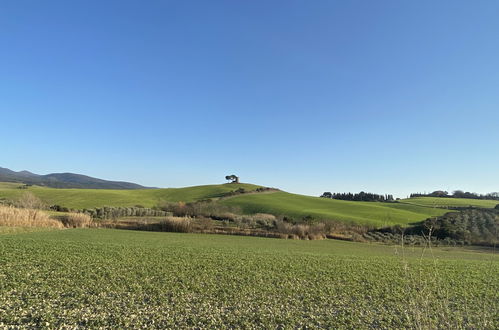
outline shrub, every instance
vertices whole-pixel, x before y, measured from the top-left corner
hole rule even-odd
[[[179,202],[175,203],[169,202],[164,202],[160,204],[160,209],[168,212],[172,212],[174,216],[181,217],[189,216],[190,217],[208,217],[219,220],[228,219],[226,220],[235,221],[235,213],[240,213],[239,208],[223,205],[215,202],[201,201],[197,201],[199,202],[187,203]]]
[[[252,214],[252,219],[259,225],[267,227],[272,226],[276,220],[276,218],[275,216],[271,214],[261,213],[257,213],[253,215]]]
[[[201,218],[196,221],[196,223],[197,227],[203,231],[209,231],[213,229],[213,223],[211,219],[209,218]]]
[[[12,206],[0,206],[0,226],[21,227],[48,227],[61,228],[64,226],[61,222],[51,218],[45,213],[39,210],[31,209],[24,209],[16,208]]]
[[[69,212],[70,210],[66,207],[65,207],[58,205],[52,205],[48,208],[51,210],[59,212]]]
[[[83,213],[69,213],[69,214],[62,217],[61,216],[61,220],[65,227],[74,228],[82,228],[89,227],[91,226],[93,222],[92,218],[88,215]]]
[[[240,227],[248,228],[263,227],[269,229],[275,227],[276,217],[271,214],[259,213],[251,215],[245,215],[235,216],[233,221]]]
[[[16,201],[15,206],[20,207],[18,208],[35,209],[43,209],[45,206],[43,202],[37,197],[32,193],[28,191],[28,192],[23,193],[20,198]]]

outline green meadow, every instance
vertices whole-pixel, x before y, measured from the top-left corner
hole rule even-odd
[[[389,226],[397,224],[404,225],[424,220],[428,217],[442,215],[449,211],[424,206],[394,203],[368,202],[358,202],[337,200],[293,194],[284,192],[277,192],[265,194],[249,194],[236,196],[222,201],[223,204],[240,207],[246,213],[268,213],[284,215],[299,219],[309,215],[316,219],[335,220],[353,223],[372,225],[378,227]]]
[[[229,184],[197,186],[182,188],[130,190],[82,189],[62,189],[34,186],[24,189],[17,189],[21,184],[11,183],[0,183],[0,199],[6,199],[15,200],[27,191],[31,192],[48,205],[58,205],[73,209],[93,208],[107,206],[115,206],[130,207],[134,206],[153,207],[157,206],[164,202],[193,202],[206,199],[212,199],[221,204],[238,208],[245,214],[266,213],[293,218],[299,221],[305,217],[310,216],[317,220],[332,220],[378,227],[397,225],[407,225],[422,221],[430,217],[443,215],[447,212],[446,207],[455,206],[471,206],[493,208],[499,201],[464,199],[420,197],[403,200],[397,203],[365,202],[343,201],[288,193],[281,191],[275,191],[260,193],[242,194],[226,198],[221,198],[226,194],[237,189],[242,188],[248,191],[253,191],[261,186],[249,184]]]
[[[65,207],[74,209],[93,208],[107,206],[115,206],[130,207],[138,205],[146,207],[153,207],[164,201],[173,202],[191,202],[203,199],[214,198],[220,197],[224,194],[239,188],[243,188],[249,191],[254,190],[260,186],[249,184],[238,184],[237,186],[228,184],[196,186],[180,188],[126,190],[90,189],[63,189],[34,186],[24,189],[17,189],[21,184],[9,183],[0,183],[0,198],[15,199],[21,196],[24,192],[29,191],[38,197],[44,202],[49,205],[57,204]]]
[[[461,328],[498,329],[499,258],[497,254],[481,250],[409,248],[329,240],[315,241],[283,240],[235,236],[124,231],[105,229],[69,229],[62,230],[0,235],[0,327],[60,328],[64,327],[161,328],[295,328],[307,327],[336,328]]]

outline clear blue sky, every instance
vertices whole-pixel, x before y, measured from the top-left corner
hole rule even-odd
[[[482,193],[499,190],[499,1],[382,1],[66,1],[0,1],[0,166],[43,174],[54,172],[76,172],[107,179],[133,181],[144,185],[171,187],[224,182],[225,174],[239,174],[243,181],[278,187],[293,192],[316,195],[326,191],[369,191],[404,196],[411,192],[458,188]]]

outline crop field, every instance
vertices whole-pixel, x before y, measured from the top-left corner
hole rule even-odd
[[[197,186],[192,187],[180,188],[125,190],[91,189],[63,189],[33,186],[28,189],[17,189],[21,184],[11,183],[0,183],[0,198],[11,199],[19,198],[24,192],[29,191],[49,205],[57,204],[69,208],[77,209],[103,207],[104,206],[116,206],[131,207],[136,205],[140,205],[146,207],[153,207],[164,201],[175,202],[181,201],[188,202],[196,201],[202,199],[221,197],[223,194],[239,188],[243,188],[249,191],[254,190],[260,186],[249,184],[243,184],[233,185],[229,184]]]
[[[429,207],[469,207],[469,206],[485,208],[493,208],[499,204],[499,201],[495,200],[480,200],[476,199],[454,198],[449,198],[427,197],[415,197],[413,198],[405,199],[400,202]]]
[[[287,215],[299,219],[308,215],[318,219],[330,219],[362,224],[366,224],[380,227],[398,224],[405,225],[427,219],[428,217],[442,215],[448,212],[447,210],[438,209],[415,205],[396,203],[366,202],[358,202],[337,200],[293,194],[282,192],[276,192],[268,194],[252,194],[235,196],[222,202],[227,205],[238,206],[246,213],[267,213]]]
[[[157,327],[212,327],[289,328],[304,327],[383,328],[420,327],[497,329],[499,325],[499,259],[496,253],[478,250],[405,248],[327,240],[321,241],[301,241],[214,235],[140,232],[103,229],[68,229],[62,230],[0,235],[0,327],[11,325],[35,327]]]

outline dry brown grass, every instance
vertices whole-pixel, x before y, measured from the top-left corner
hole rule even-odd
[[[157,231],[164,231],[178,233],[190,233],[192,230],[192,222],[190,218],[186,217],[168,217],[158,223],[150,225],[151,229]]]
[[[288,235],[288,238],[293,239],[302,239],[317,240],[326,238],[327,230],[325,224],[321,223],[314,224],[310,225],[302,224],[292,224],[287,222],[281,221],[276,222],[276,231],[282,234]]]
[[[31,209],[21,209],[10,206],[0,206],[0,226],[19,227],[46,227],[63,228],[63,224],[59,221],[51,218],[45,213],[39,210]]]
[[[70,213],[60,218],[65,227],[74,228],[82,228],[91,227],[93,224],[93,220],[89,215],[82,213]]]
[[[186,217],[167,217],[167,218],[159,222],[159,227],[161,231],[170,232],[180,232],[187,233],[192,231],[192,226],[191,219]]]

